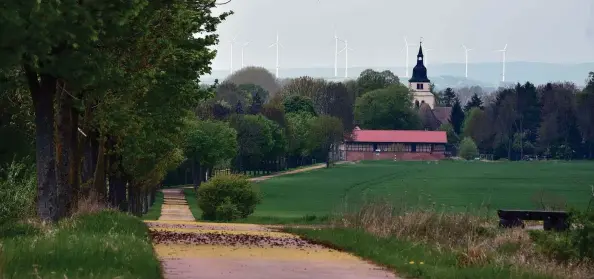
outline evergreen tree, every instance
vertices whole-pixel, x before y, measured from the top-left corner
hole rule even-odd
[[[253,96],[253,100],[251,105],[249,109],[249,113],[255,115],[261,112],[262,108],[262,100],[259,93],[257,93]]]
[[[244,113],[243,108],[243,107],[240,101],[238,101],[235,107],[235,113],[238,114],[242,114]]]
[[[483,109],[483,102],[481,98],[479,97],[477,93],[474,93],[472,96],[470,101],[466,104],[464,108],[464,112],[469,112],[472,108],[476,107],[480,109]]]
[[[453,104],[451,113],[450,122],[456,134],[460,135],[462,131],[462,126],[464,122],[465,115],[458,98],[455,98]]]
[[[441,105],[447,107],[453,107],[454,103],[457,98],[455,91],[451,88],[447,87],[442,93],[441,100]]]

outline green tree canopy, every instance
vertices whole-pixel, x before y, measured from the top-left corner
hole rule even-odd
[[[489,121],[488,116],[486,112],[477,107],[473,107],[468,113],[468,116],[465,118],[463,126],[463,136],[471,138],[479,147],[484,148],[488,147],[487,143],[491,135],[491,129],[489,129]]]
[[[338,144],[344,140],[344,134],[341,120],[335,117],[323,115],[321,116],[310,119],[308,126],[308,142],[312,149],[318,148],[325,152],[326,164],[329,168],[331,163],[330,153],[333,148],[337,149]]]
[[[407,130],[419,129],[421,125],[419,117],[412,105],[412,95],[408,88],[401,85],[393,85],[387,88],[376,90],[368,93],[357,99],[355,106],[355,113],[356,123],[365,129]]]
[[[454,130],[458,135],[460,135],[462,131],[462,126],[464,122],[464,119],[465,115],[463,110],[462,109],[459,99],[455,98],[452,108],[451,114],[450,117],[450,123],[451,123]]]
[[[390,71],[386,70],[381,72],[375,71],[371,69],[365,69],[356,80],[358,92],[357,96],[362,96],[362,95],[375,90],[382,89],[388,87],[392,85],[396,85],[400,84],[399,78]]]
[[[315,116],[316,114],[311,98],[305,96],[297,95],[293,95],[286,98],[283,103],[286,113],[305,113],[310,114]]]
[[[483,109],[483,102],[481,98],[479,97],[477,93],[474,93],[471,98],[469,102],[468,101],[464,107],[464,112],[468,113],[471,109],[476,107],[477,108]]]
[[[231,128],[227,122],[206,120],[204,121],[193,121],[191,122],[186,140],[186,155],[188,159],[192,161],[193,182],[196,189],[203,179],[204,170],[214,167],[218,163],[225,160],[231,159],[237,154],[237,133],[235,129]]]
[[[272,121],[261,115],[233,115],[230,120],[231,126],[237,131],[238,149],[238,156],[242,163],[256,164],[262,161],[265,156],[269,155],[275,146],[272,129],[277,126]]]

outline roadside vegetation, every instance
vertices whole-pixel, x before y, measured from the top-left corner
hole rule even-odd
[[[34,222],[21,222],[3,226],[0,230],[0,277],[8,279],[35,278],[53,279],[74,278],[96,278],[101,279],[124,278],[161,278],[160,264],[153,252],[146,225],[137,218],[127,214],[111,210],[102,210],[97,212],[77,214],[70,218],[65,219],[54,225],[44,225]]]
[[[156,191],[155,195],[155,199],[153,205],[149,208],[147,213],[142,216],[142,220],[158,220],[161,214],[161,210],[164,202],[164,196],[162,192],[160,191]]]
[[[356,211],[346,212],[332,220],[332,228],[310,229],[291,229],[287,230],[313,241],[350,252],[379,264],[387,266],[398,273],[418,278],[588,278],[594,273],[592,223],[594,212],[582,212],[575,215],[574,224],[578,224],[571,230],[564,233],[536,231],[531,232],[521,229],[500,229],[494,216],[468,212],[464,213],[447,212],[436,208],[409,208],[383,200],[366,204]]]

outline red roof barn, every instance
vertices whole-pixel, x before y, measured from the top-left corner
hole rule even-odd
[[[341,148],[344,154],[342,159],[350,161],[386,159],[401,160],[437,160],[445,158],[445,145],[447,142],[447,135],[445,131],[400,130],[362,130],[356,127],[353,132],[350,138],[346,139]]]

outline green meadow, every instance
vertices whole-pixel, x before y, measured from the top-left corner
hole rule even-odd
[[[461,161],[415,162],[370,161],[354,164],[338,165],[330,169],[324,169],[278,177],[256,184],[264,198],[251,219],[284,219],[301,218],[305,216],[324,216],[350,208],[355,208],[365,202],[380,199],[385,199],[399,206],[414,207],[434,206],[449,211],[460,211],[481,209],[496,210],[500,208],[537,209],[545,206],[582,208],[586,206],[591,195],[591,187],[594,183],[594,162],[471,162]]]

